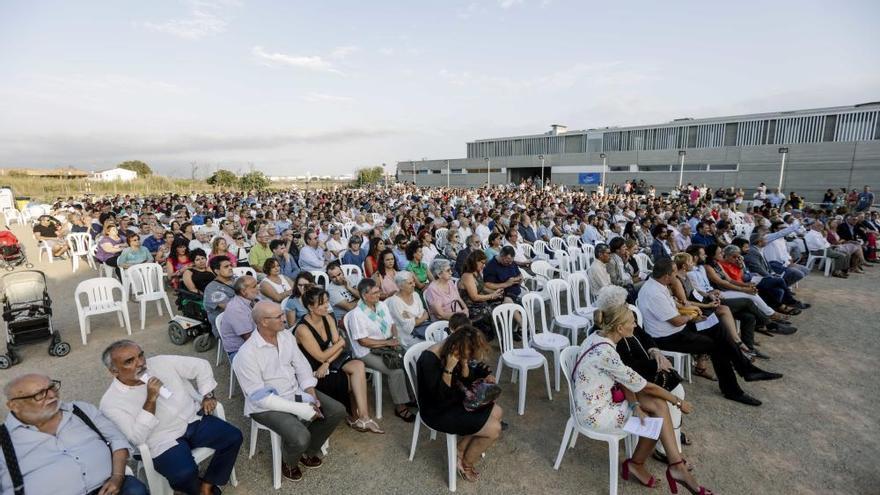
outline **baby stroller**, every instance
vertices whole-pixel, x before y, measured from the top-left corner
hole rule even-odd
[[[4,268],[8,271],[13,271],[18,266],[24,264],[27,269],[33,268],[33,264],[28,261],[23,247],[15,235],[9,230],[0,231],[0,268]]]
[[[201,294],[191,292],[183,288],[177,288],[176,307],[181,314],[174,316],[169,323],[168,331],[171,342],[177,345],[185,345],[190,339],[194,339],[193,345],[196,352],[206,352],[214,346],[214,338],[211,332],[211,326],[204,308],[203,298]]]
[[[0,369],[5,369],[18,363],[20,359],[14,348],[19,345],[50,339],[48,353],[52,356],[66,356],[70,351],[70,345],[62,341],[59,334],[54,331],[51,319],[52,311],[45,273],[40,271],[29,270],[20,272],[6,274],[2,276],[3,319],[6,323],[7,355],[0,354]]]

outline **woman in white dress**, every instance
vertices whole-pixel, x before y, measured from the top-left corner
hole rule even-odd
[[[386,301],[393,320],[397,327],[401,343],[406,348],[425,339],[425,332],[429,322],[428,314],[423,305],[420,297],[415,292],[415,282],[413,274],[407,271],[397,271],[395,277],[395,282],[399,289],[397,293]]]
[[[663,422],[659,438],[665,449],[669,463],[666,475],[674,494],[677,481],[696,494],[706,495],[711,492],[698,484],[678,451],[672,421],[667,403],[672,403],[687,415],[694,409],[689,402],[681,400],[661,387],[647,381],[623,363],[615,347],[622,338],[632,337],[635,327],[635,318],[626,304],[595,311],[595,321],[600,330],[590,335],[581,346],[573,373],[576,412],[580,424],[598,431],[620,430],[630,416],[662,418]],[[655,448],[656,440],[640,437],[632,458],[625,461],[622,468],[622,477],[627,481],[630,471],[641,484],[654,488],[659,481],[645,469],[644,462]],[[621,386],[626,400],[614,403],[612,389],[616,383]]]
[[[273,258],[269,258],[264,262],[263,271],[266,275],[260,283],[260,290],[263,295],[274,302],[279,303],[292,295],[293,283],[286,277],[280,273],[280,265],[277,259]]]

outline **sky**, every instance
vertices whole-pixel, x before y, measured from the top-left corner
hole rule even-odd
[[[229,0],[0,1],[0,167],[74,167],[100,171],[126,160],[144,160],[161,174],[189,177],[193,171],[201,178],[219,168],[243,172],[252,167],[271,175],[324,175],[352,173],[356,168],[410,160],[465,157],[467,140],[545,132],[555,122],[577,129],[615,125],[655,124],[683,117],[704,117],[846,105],[880,100],[880,1],[671,1],[457,0],[317,2]]]

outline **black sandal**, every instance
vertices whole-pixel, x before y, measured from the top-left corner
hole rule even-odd
[[[399,418],[408,423],[411,423],[415,421],[416,417],[408,408],[404,407],[403,409],[395,409],[394,414]]]

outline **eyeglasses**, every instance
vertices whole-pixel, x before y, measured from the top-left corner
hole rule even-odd
[[[12,398],[9,400],[21,400],[30,399],[36,402],[43,401],[46,397],[49,391],[56,393],[60,390],[61,384],[60,380],[50,380],[50,384],[48,387],[41,390],[31,395]]]
[[[282,320],[285,316],[285,315],[282,311],[282,313],[272,316],[268,316],[264,317],[264,319],[275,320]]]

